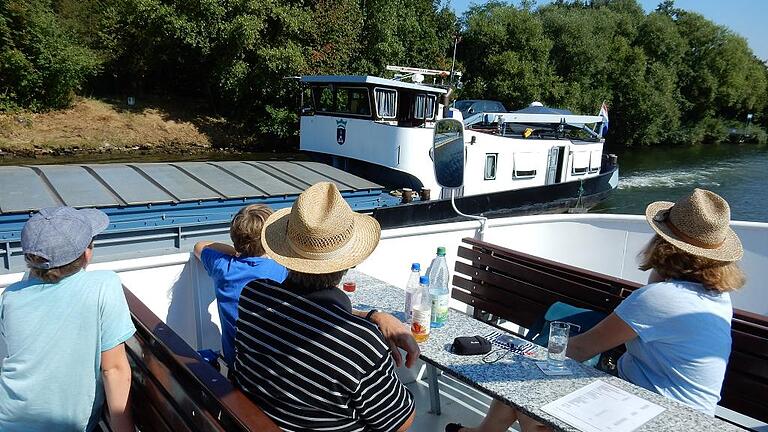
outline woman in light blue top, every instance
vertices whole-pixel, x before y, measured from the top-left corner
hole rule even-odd
[[[676,202],[654,202],[646,208],[646,218],[656,235],[640,254],[642,270],[652,270],[647,285],[635,291],[616,308],[614,312],[590,330],[570,340],[567,355],[577,361],[582,361],[622,344],[626,344],[627,352],[619,359],[618,371],[621,378],[714,416],[731,348],[731,328],[732,308],[729,292],[744,286],[745,276],[736,263],[744,256],[741,242],[729,226],[730,210],[726,200],[712,192],[695,188],[692,194]],[[468,431],[504,431],[518,419],[524,431],[550,429],[495,400],[482,423],[478,428],[467,428],[454,424],[446,426],[446,432]]]

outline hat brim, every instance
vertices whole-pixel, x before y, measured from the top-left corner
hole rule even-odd
[[[86,208],[77,210],[80,215],[87,219],[91,227],[92,231],[91,236],[92,238],[104,231],[108,227],[109,223],[109,217],[105,213],[100,210],[91,208]]]
[[[289,269],[302,273],[315,274],[325,274],[345,270],[353,267],[363,261],[374,251],[380,239],[381,232],[379,222],[372,217],[356,213],[351,213],[355,219],[354,228],[351,238],[345,246],[343,252],[331,258],[325,259],[313,259],[302,257],[291,248],[287,241],[288,224],[291,208],[284,208],[273,213],[265,222],[262,232],[262,244],[268,257]]]
[[[652,229],[665,240],[687,253],[716,261],[733,262],[740,260],[743,256],[743,247],[736,233],[729,227],[728,227],[725,239],[719,247],[715,248],[705,248],[693,245],[681,239],[674,233],[672,229],[666,222],[666,218],[657,218],[661,213],[669,210],[674,206],[674,202],[661,201],[650,203],[646,209],[646,219]]]

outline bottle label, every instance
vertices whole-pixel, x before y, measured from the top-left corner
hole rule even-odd
[[[445,295],[439,295],[433,296],[432,301],[432,309],[431,313],[432,319],[432,323],[442,325],[446,322],[448,315],[449,296],[444,294]]]
[[[431,310],[427,309],[423,310],[418,308],[412,308],[412,319],[411,330],[414,335],[428,335],[430,331],[430,318]]]

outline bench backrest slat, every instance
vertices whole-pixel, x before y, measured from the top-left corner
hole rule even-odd
[[[518,295],[526,297],[539,297],[545,308],[559,299],[577,306],[608,312],[621,302],[621,297],[586,284],[573,281],[571,277],[563,277],[530,265],[519,263],[481,249],[472,250],[460,247],[457,256],[472,260],[472,267],[478,271],[484,271],[482,277],[475,278],[504,289],[514,290],[514,286],[519,286]],[[554,292],[549,287],[556,287],[558,291]]]
[[[459,246],[457,256],[470,262],[457,261],[455,268],[453,298],[529,329],[556,300],[578,306],[609,313],[626,297],[642,284],[582,269],[498,246],[471,238],[466,238],[462,241],[472,247]],[[723,385],[721,405],[725,407],[768,423],[768,332],[768,317],[735,308],[731,326],[732,336],[732,350]]]
[[[535,303],[523,298],[519,298],[514,302],[506,304],[483,295],[483,290],[491,288],[480,285],[473,284],[473,282],[466,279],[453,277],[454,285],[472,292],[472,295],[459,290],[453,290],[452,297],[462,302],[470,305],[474,307],[478,310],[486,311],[498,316],[505,316],[514,315],[516,318],[515,322],[528,328],[543,314],[541,304]],[[478,291],[481,295],[474,295]]]

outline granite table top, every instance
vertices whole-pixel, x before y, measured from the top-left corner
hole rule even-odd
[[[435,366],[447,374],[472,386],[482,392],[519,409],[542,422],[562,431],[577,431],[579,430],[541,410],[543,406],[599,379],[605,382],[664,407],[665,411],[642,426],[638,431],[741,431],[738,427],[699,412],[683,404],[569,359],[565,360],[573,374],[566,376],[546,376],[534,362],[546,359],[546,349],[540,346],[534,356],[525,356],[509,354],[497,362],[489,364],[483,362],[482,355],[462,356],[451,353],[450,346],[456,336],[487,335],[500,330],[451,308],[446,327],[431,330],[429,339],[420,345],[422,360]],[[353,306],[358,309],[365,310],[374,308],[389,312],[404,321],[404,290],[353,269],[348,276],[357,282],[357,290],[352,297]]]

